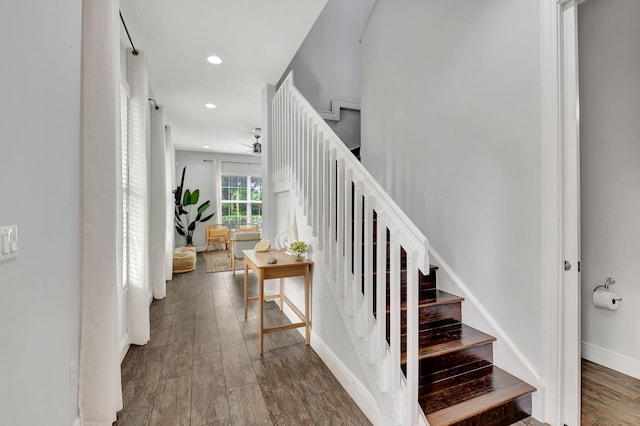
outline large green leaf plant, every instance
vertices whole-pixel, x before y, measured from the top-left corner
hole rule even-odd
[[[210,206],[210,200],[208,200],[198,206],[194,217],[192,221],[192,207],[198,203],[199,199],[199,189],[192,191],[187,189],[183,192],[186,167],[183,169],[181,182],[174,192],[175,212],[175,228],[178,234],[182,236],[186,239],[186,245],[193,245],[193,234],[198,223],[202,223],[211,219],[215,213],[202,217]]]

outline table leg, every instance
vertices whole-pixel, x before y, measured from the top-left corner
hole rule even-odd
[[[234,241],[231,241],[230,248],[231,263],[232,271],[232,275],[236,276],[235,275],[235,256],[233,255],[234,245]]]
[[[259,353],[262,354],[263,352],[263,346],[264,324],[264,280],[261,273],[260,275],[258,284],[259,288],[259,301],[258,299],[259,305]]]
[[[310,331],[309,308],[309,303],[310,297],[309,293],[310,287],[310,265],[305,269],[304,282],[304,287],[305,309],[305,321],[306,341],[306,345],[310,345]]]
[[[244,318],[247,319],[248,307],[248,265],[249,264],[245,263],[244,270]]]
[[[283,301],[284,289],[284,278],[280,278],[280,288],[279,293],[280,299],[279,297],[280,308],[280,312],[284,311],[283,310],[284,300]]]

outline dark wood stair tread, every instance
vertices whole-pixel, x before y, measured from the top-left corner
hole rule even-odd
[[[421,298],[418,303],[418,308],[422,308],[432,306],[445,304],[456,303],[464,301],[464,298],[448,293],[438,289],[429,289],[421,292]],[[401,310],[406,311],[406,305],[404,302],[400,307]],[[388,305],[387,309],[387,313],[390,313],[391,309]]]
[[[421,360],[426,358],[435,357],[459,350],[492,342],[496,340],[496,338],[464,324],[456,322],[440,327],[428,329],[419,332],[419,346],[418,359]],[[406,364],[406,352],[401,355],[401,362]],[[406,342],[406,336],[401,336],[402,343]]]
[[[420,403],[431,426],[450,425],[465,420],[534,392],[535,388],[495,366],[489,366],[482,369],[484,374],[475,371],[462,375],[447,388],[433,393],[420,392]]]

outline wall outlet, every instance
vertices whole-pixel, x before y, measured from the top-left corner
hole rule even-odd
[[[69,366],[69,388],[73,388],[77,385],[78,379],[78,371],[77,364],[76,360],[73,360],[71,364]]]

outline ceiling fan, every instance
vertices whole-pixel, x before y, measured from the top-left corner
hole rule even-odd
[[[252,145],[241,143],[240,144],[247,147],[251,149],[250,151],[253,155],[260,156],[262,152],[262,148],[261,144],[259,140],[261,136],[260,133],[261,128],[256,128],[252,131],[254,131],[254,136],[256,140]]]

